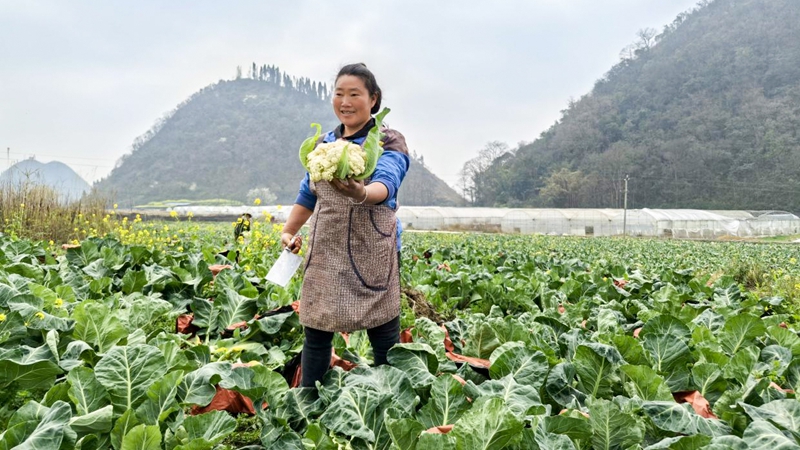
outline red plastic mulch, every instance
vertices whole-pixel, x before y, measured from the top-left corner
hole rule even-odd
[[[243,414],[254,415],[255,411],[252,401],[248,398],[237,392],[222,388],[217,386],[215,395],[212,401],[208,405],[201,407],[196,405],[191,408],[190,415],[198,415],[213,411],[225,411],[234,415]]]
[[[446,434],[452,431],[454,425],[450,424],[452,425],[446,425],[433,427],[425,431],[426,433],[437,434]]]
[[[177,317],[176,322],[176,329],[177,333],[194,335],[198,330],[199,332],[199,327],[192,324],[193,320],[193,313],[183,314]]]
[[[712,411],[709,402],[697,391],[687,391],[683,392],[676,392],[672,394],[676,402],[681,403],[690,403],[697,414],[705,418],[710,418],[717,419],[717,418]]]
[[[771,382],[769,386],[779,391],[789,394],[794,394],[795,392],[794,390],[790,389],[785,389],[780,386],[776,383],[775,382]]]
[[[639,338],[640,333],[642,329],[642,327],[638,327],[640,328],[636,328],[633,333],[633,337],[638,338]]]
[[[216,264],[214,265],[208,266],[209,270],[211,271],[213,276],[214,276],[218,275],[221,271],[226,269],[230,269],[233,267],[230,265],[226,265]]]

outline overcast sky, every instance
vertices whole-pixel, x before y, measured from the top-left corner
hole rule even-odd
[[[12,162],[33,155],[41,161],[61,160],[91,182],[107,175],[118,158],[130,151],[131,143],[160,117],[196,91],[219,80],[233,78],[237,65],[261,64],[276,65],[289,74],[331,83],[341,64],[363,61],[373,70],[385,94],[384,105],[394,109],[387,122],[406,136],[410,148],[421,154],[434,173],[455,186],[461,166],[489,141],[500,140],[514,146],[521,141],[532,141],[557,120],[571,97],[576,99],[590,91],[595,81],[619,60],[620,49],[636,40],[636,31],[649,26],[660,30],[680,13],[693,7],[697,0],[597,0],[457,1],[383,0],[337,2],[332,0],[246,1],[126,1],[0,0],[0,169],[7,168],[6,149],[10,147]]]

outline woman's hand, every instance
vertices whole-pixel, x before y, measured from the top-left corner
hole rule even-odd
[[[282,248],[288,248],[292,253],[297,254],[300,250],[302,246],[302,236],[289,233],[282,233],[281,238]]]
[[[336,190],[347,197],[351,198],[357,202],[363,202],[366,198],[367,194],[366,187],[363,181],[360,181],[352,179],[343,180],[337,179],[333,179],[330,183]]]

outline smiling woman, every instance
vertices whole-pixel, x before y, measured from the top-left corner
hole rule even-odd
[[[372,117],[380,108],[382,95],[374,76],[363,63],[344,66],[337,75],[332,106],[341,124],[333,131],[305,142],[301,150],[301,161],[306,155],[310,162],[313,147],[339,150],[331,159],[348,161],[347,148],[362,146],[368,153],[377,149],[380,157],[367,159],[366,176],[351,176],[345,171],[324,178],[307,174],[301,183],[299,195],[283,229],[282,244],[297,253],[302,245],[297,233],[313,214],[316,219],[312,223],[300,304],[301,323],[305,326],[305,338],[302,356],[302,386],[313,387],[329,368],[333,333],[367,329],[374,352],[374,362],[378,365],[386,363],[388,349],[399,341],[399,323],[400,301],[399,271],[400,225],[395,213],[397,206],[397,192],[409,166],[409,159],[404,137],[398,132],[382,126],[382,119],[388,110]],[[377,142],[382,141],[383,149],[381,153]],[[331,142],[345,145],[328,146]]]

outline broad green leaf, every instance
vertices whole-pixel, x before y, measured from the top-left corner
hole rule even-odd
[[[113,448],[117,450],[121,448],[123,439],[128,432],[139,424],[139,423],[133,410],[126,410],[115,422],[111,433],[110,440]]]
[[[47,409],[39,421],[32,430],[28,432],[30,425],[23,422],[17,423],[4,433],[0,439],[0,448],[19,450],[59,449],[66,433],[72,431],[67,427],[72,414],[70,406],[66,402],[57,401],[52,408]]]
[[[578,378],[578,388],[583,392],[596,398],[609,398],[613,395],[612,387],[620,381],[616,371],[618,365],[624,361],[618,351],[613,347],[596,343],[589,343],[578,346],[573,361]]]
[[[692,417],[693,411],[690,412],[691,406],[685,403],[681,404],[673,402],[657,401],[646,402],[641,406],[644,412],[653,422],[659,429],[666,431],[687,435],[692,435],[698,433]]]
[[[130,307],[128,317],[128,325],[131,330],[142,328],[152,323],[156,320],[165,315],[172,309],[172,305],[168,302],[157,298],[134,294],[130,300]]]
[[[497,337],[495,332],[490,324],[486,322],[482,322],[466,339],[467,343],[464,350],[465,355],[484,359],[488,359],[491,355],[501,344]]]
[[[179,409],[176,397],[178,393],[178,389],[183,377],[183,371],[175,371],[168,373],[149,387],[146,393],[147,398],[143,401],[136,411],[137,416],[147,425],[157,425],[164,421],[169,413]]]
[[[669,401],[673,400],[671,392],[665,382],[664,379],[648,366],[641,366],[625,365],[619,369],[630,379],[624,385],[626,391],[630,397],[638,397],[643,400],[662,401]]]
[[[623,335],[617,335],[613,337],[613,344],[627,363],[631,365],[648,365],[650,364],[643,348],[641,345],[641,341],[631,336]]]
[[[456,450],[456,440],[452,433],[446,434],[435,434],[423,432],[420,436],[417,446],[417,450]]]
[[[66,258],[69,263],[79,268],[87,267],[92,262],[100,258],[100,254],[95,243],[88,240],[82,242],[80,246],[76,248],[68,248],[66,252]]]
[[[645,447],[645,450],[693,450],[701,448],[706,449],[704,446],[710,443],[712,439],[711,437],[700,435],[695,435],[693,436],[683,436],[668,438],[662,440],[655,444]]]
[[[565,407],[574,401],[582,403],[586,397],[584,393],[574,388],[573,385],[576,375],[574,366],[568,362],[563,362],[554,366],[548,374],[545,386],[545,390],[549,397],[563,407]]]
[[[544,413],[544,407],[541,403],[538,392],[533,386],[518,384],[510,375],[500,380],[490,380],[476,386],[472,381],[468,381],[464,388],[464,393],[471,398],[475,399],[484,397],[489,398],[501,398],[508,409],[519,418],[522,419],[531,414],[540,414]]]
[[[484,401],[476,401],[472,408],[462,415],[455,425],[451,433],[455,439],[457,450],[486,450],[499,449],[520,439],[524,424],[505,405],[503,400],[499,398],[490,398]]]
[[[534,435],[534,440],[539,450],[576,450],[575,444],[573,442],[567,435],[553,433],[546,430],[545,426],[540,422],[539,426],[536,427],[536,431]],[[524,448],[536,448],[534,447],[524,447],[519,449],[521,450]]]
[[[213,411],[205,414],[186,417],[183,423],[190,440],[197,439],[201,439],[214,445],[236,430],[236,420],[224,411]]]
[[[374,442],[376,437],[374,431],[368,426],[377,407],[390,395],[375,392],[371,390],[344,387],[320,418],[320,422],[330,430],[349,436],[363,439],[369,442]]]
[[[85,415],[110,404],[107,391],[97,380],[92,370],[84,367],[77,367],[68,374],[67,379],[69,386],[69,396],[76,408],[77,414],[80,416]]]
[[[727,383],[723,376],[723,372],[717,364],[709,363],[697,363],[691,368],[693,382],[702,396],[710,400],[714,400],[720,396],[727,388]]]
[[[589,403],[589,421],[592,427],[592,440],[593,448],[597,450],[608,450],[620,448],[626,448],[642,442],[644,435],[642,425],[632,416],[621,411],[618,406],[608,400],[598,399]]]
[[[68,425],[76,432],[81,434],[100,433],[109,433],[112,429],[113,406],[109,405],[86,414],[72,417]]]
[[[75,328],[73,334],[76,338],[95,345],[100,353],[104,353],[128,335],[128,331],[117,317],[117,314],[113,314],[106,305],[93,301],[85,301],[78,304],[73,311],[73,317],[76,322]]]
[[[121,289],[124,295],[128,295],[137,292],[142,292],[143,287],[147,284],[147,278],[145,272],[140,270],[128,270],[123,277]]]
[[[646,322],[639,335],[639,337],[643,339],[648,335],[652,334],[659,335],[670,335],[682,340],[688,339],[691,335],[691,331],[681,320],[669,315],[661,315],[651,319]]]
[[[216,386],[220,381],[229,377],[232,369],[231,364],[226,362],[215,362],[204,366],[185,375],[183,380],[179,386],[179,397],[183,404],[194,404],[202,406],[208,405],[212,400],[216,392]]]
[[[353,387],[371,389],[379,393],[387,393],[391,394],[391,405],[409,415],[414,412],[419,401],[413,389],[409,377],[400,369],[387,365],[384,365],[373,368],[361,367],[357,367],[350,371],[349,375],[346,380],[346,385]]]
[[[661,375],[665,377],[665,381],[672,391],[680,391],[689,389],[690,377],[688,366],[693,360],[689,347],[683,342],[674,336],[666,335],[650,334],[644,339],[643,346],[650,354],[654,369]]]
[[[304,437],[307,439],[312,441],[314,445],[314,450],[337,450],[337,447],[319,424],[315,422],[308,425]]]
[[[757,362],[759,354],[758,350],[753,346],[748,346],[743,348],[735,354],[732,357],[728,365],[723,368],[723,373],[725,378],[734,379],[741,385],[744,386]]]
[[[384,419],[393,443],[400,450],[416,450],[418,441],[421,433],[428,428],[419,422],[410,418],[394,419],[390,417],[385,417]]]
[[[572,417],[565,415],[558,415],[556,416],[549,416],[544,419],[544,425],[547,432],[560,435],[565,435],[576,440],[587,440],[591,439],[592,433],[591,425],[586,417]]]
[[[738,314],[728,318],[720,335],[720,343],[724,349],[729,355],[734,356],[743,347],[748,345],[753,342],[753,339],[764,334],[767,330],[763,322],[758,318],[748,314]]]
[[[56,358],[50,350],[49,346],[45,344],[40,347],[32,348],[24,345],[16,348],[0,349],[0,387],[16,382],[22,389],[46,389],[53,385],[55,376],[63,372],[56,363]]]
[[[420,423],[427,429],[437,426],[454,424],[463,413],[469,406],[461,384],[448,374],[443,374],[437,378],[431,387],[431,398],[419,411],[417,417]]]
[[[785,373],[792,361],[792,351],[788,348],[777,345],[768,345],[761,350],[760,359],[757,369],[766,373],[771,373],[778,376],[782,376]]]
[[[158,426],[151,426],[142,424],[134,427],[125,435],[122,441],[120,450],[161,450],[161,433]]]
[[[428,344],[415,343],[398,344],[391,348],[386,356],[391,365],[405,372],[411,381],[413,387],[416,389],[427,387],[435,381],[434,375],[438,370],[439,363],[435,353]]]
[[[754,420],[746,429],[742,437],[743,441],[748,445],[751,450],[798,450],[800,447],[796,442],[785,435],[777,428],[768,422],[763,420]]]
[[[224,328],[230,325],[238,322],[251,320],[257,312],[256,298],[249,298],[243,295],[231,288],[225,287],[214,300],[214,308],[219,310],[218,322],[219,328]]]
[[[277,403],[277,413],[280,417],[284,417],[293,429],[298,430],[302,430],[313,420],[317,419],[324,411],[325,407],[315,388],[297,388],[287,389],[281,401]]]
[[[149,387],[166,373],[166,362],[158,348],[148,345],[116,346],[106,353],[95,368],[95,377],[106,389],[110,395],[112,403],[116,412],[120,413],[138,406]]]
[[[541,351],[533,351],[527,348],[520,342],[507,342],[494,351],[490,359],[491,364],[490,369],[490,376],[494,379],[500,379],[510,374],[518,383],[531,386],[538,389],[544,384],[545,377],[549,369],[549,364],[546,356]]]
[[[793,399],[787,399],[783,400],[776,400],[757,407],[744,403],[739,404],[753,420],[764,420],[769,421],[787,430],[800,433],[800,402]]]
[[[740,438],[734,435],[730,435],[728,436],[720,436],[712,438],[711,443],[703,450],[749,450],[749,446]]]

